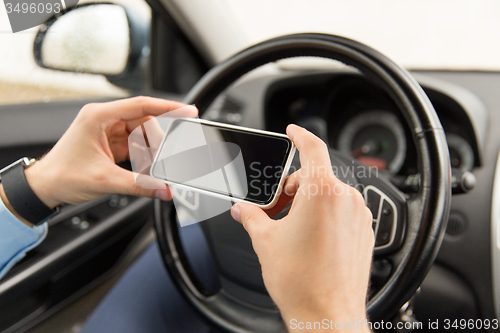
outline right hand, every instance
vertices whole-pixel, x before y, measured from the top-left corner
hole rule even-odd
[[[371,212],[365,205],[362,195],[355,189],[337,179],[333,173],[327,148],[323,141],[301,127],[289,125],[286,132],[300,152],[301,169],[288,177],[284,187],[285,195],[280,197],[278,205],[281,209],[293,198],[292,206],[286,217],[276,221],[269,218],[265,211],[252,204],[242,203],[233,206],[231,213],[236,220],[241,222],[251,237],[253,246],[261,264],[264,282],[270,295],[281,311],[287,323],[293,319],[304,322],[320,321],[326,319],[339,322],[366,319],[366,302],[374,240]]]

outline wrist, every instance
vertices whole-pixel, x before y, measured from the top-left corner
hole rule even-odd
[[[324,311],[313,312],[309,311],[305,311],[289,312],[283,315],[287,328],[289,332],[319,332],[337,330],[355,330],[358,332],[370,332],[370,326],[368,322],[366,314],[364,310],[355,312],[347,311],[334,311],[326,308]]]
[[[53,197],[53,194],[50,189],[51,181],[49,177],[49,173],[44,172],[44,165],[41,160],[37,162],[25,169],[25,173],[26,179],[30,187],[37,197],[47,206],[52,209],[60,205],[63,202]]]
[[[4,204],[7,209],[17,218],[23,223],[27,225],[29,228],[33,227],[33,224],[26,220],[16,212],[8,200],[5,194],[3,187],[3,186],[0,182],[0,198]]]

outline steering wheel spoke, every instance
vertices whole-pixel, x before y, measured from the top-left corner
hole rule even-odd
[[[330,153],[332,164],[334,170],[342,170],[342,168],[352,168],[357,176],[355,180],[344,178],[349,172],[338,172],[337,177],[348,184],[357,188],[363,195],[365,199],[365,203],[372,213],[372,225],[375,235],[375,246],[374,255],[378,256],[393,252],[399,249],[403,241],[407,219],[407,195],[402,192],[392,184],[385,173],[381,173],[378,169],[363,164],[341,152],[330,149]]]
[[[374,254],[379,255],[399,249],[403,239],[406,219],[406,211],[404,201],[397,200],[396,202],[379,188],[373,185],[369,185],[364,188],[363,194],[365,201],[373,216],[372,226],[375,236],[375,247]]]

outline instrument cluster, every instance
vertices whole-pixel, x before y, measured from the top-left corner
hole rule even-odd
[[[339,75],[314,75],[277,83],[269,88],[266,98],[265,120],[267,130],[284,132],[287,124],[294,123],[306,128],[327,142],[331,148],[341,151],[369,166],[373,166],[402,181],[419,173],[417,155],[411,132],[398,109],[388,94],[363,76],[350,74]],[[433,91],[426,91],[438,114],[446,134],[452,167],[463,172],[470,171],[478,164],[474,133],[467,117],[459,114],[447,98]]]

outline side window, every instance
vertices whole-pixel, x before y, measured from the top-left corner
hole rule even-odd
[[[51,23],[15,33],[11,33],[6,7],[0,6],[0,66],[0,105],[48,102],[106,97],[113,98],[125,97],[134,93],[139,93],[147,87],[146,79],[149,56],[149,37],[151,21],[151,9],[145,0],[112,0],[119,7],[107,4],[89,5],[90,0],[82,0],[77,7]],[[133,61],[133,68],[126,68]]]
[[[151,46],[150,72],[152,88],[157,91],[161,91],[178,94],[183,94],[187,93],[209,68],[203,56],[189,40],[179,28],[167,12],[162,8],[158,6],[158,10],[153,13],[151,27],[152,31],[151,36],[152,41]],[[154,5],[154,0],[150,2]]]

